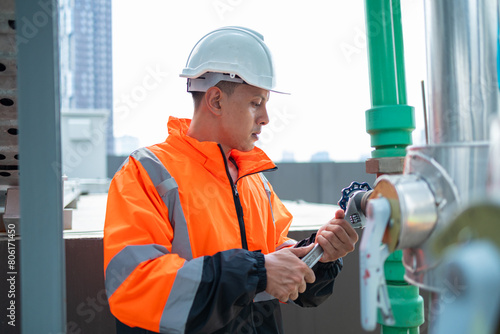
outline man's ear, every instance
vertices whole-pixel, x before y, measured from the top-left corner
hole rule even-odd
[[[205,96],[205,100],[210,111],[216,115],[221,115],[221,112],[222,114],[220,102],[222,98],[222,91],[217,87],[214,86],[209,88],[206,92]]]

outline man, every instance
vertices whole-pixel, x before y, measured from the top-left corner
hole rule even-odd
[[[193,121],[171,117],[168,124],[169,135],[165,142],[133,152],[115,176],[109,190],[104,239],[105,282],[111,311],[117,318],[117,332],[125,333],[283,333],[279,302],[292,302],[305,307],[318,305],[332,293],[334,279],[342,267],[342,257],[353,250],[358,238],[356,232],[345,220],[341,210],[313,236],[298,243],[287,236],[292,217],[275,194],[262,172],[275,170],[276,166],[255,144],[263,127],[269,122],[266,106],[274,85],[274,72],[271,55],[260,34],[247,28],[227,27],[213,31],[202,38],[193,49],[181,76],[188,78],[188,90],[194,97]],[[312,270],[300,259],[311,250],[315,241],[324,248],[324,255]]]

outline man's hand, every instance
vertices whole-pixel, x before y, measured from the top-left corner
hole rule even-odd
[[[304,292],[306,288],[306,283],[313,283],[315,280],[314,272],[299,258],[304,256],[312,249],[313,244],[306,247],[296,248],[287,248],[265,255],[265,266],[267,274],[267,285],[266,292],[283,302],[287,302],[289,299],[294,300],[298,298],[298,294]]]
[[[319,229],[316,236],[316,242],[320,244],[324,251],[323,257],[320,260],[320,262],[329,262],[334,261],[341,257],[343,257],[354,250],[356,242],[358,241],[358,235],[352,226],[344,219],[345,215],[343,210],[338,210],[335,214],[335,218],[330,221]]]

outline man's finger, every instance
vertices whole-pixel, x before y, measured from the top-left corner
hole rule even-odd
[[[331,240],[327,239],[326,237],[322,235],[319,239],[323,248],[325,251],[323,256],[321,260],[324,261],[329,261],[333,260],[330,258],[337,256],[341,256],[340,252],[338,248],[335,244],[335,242],[332,243]],[[332,238],[336,238],[335,234],[334,236],[333,234]]]
[[[306,289],[307,286],[305,281],[303,281],[300,285],[298,291],[300,292],[298,293],[303,293]]]
[[[337,225],[343,228],[344,231],[346,232],[350,239],[356,240],[357,242],[358,238],[358,235],[356,231],[347,221],[342,219],[342,220],[333,221],[331,225]]]
[[[309,269],[306,273],[304,277],[305,282],[308,283],[314,283],[315,279],[315,275],[313,270],[311,269]]]
[[[333,226],[329,226],[331,227],[321,233],[323,234],[327,231],[335,235],[337,238],[339,242],[346,244],[351,242],[352,237],[348,235],[348,232],[343,228],[344,227],[339,225]],[[324,235],[328,240],[328,234]],[[337,242],[337,240],[332,240],[333,243]]]

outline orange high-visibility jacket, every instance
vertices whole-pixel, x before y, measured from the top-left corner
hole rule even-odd
[[[191,120],[170,117],[169,136],[165,142],[135,151],[124,163],[113,179],[109,188],[104,237],[105,284],[111,311],[123,324],[163,333],[234,333],[245,328],[258,328],[259,333],[281,333],[281,328],[276,299],[264,292],[266,285],[266,275],[263,255],[297,243],[287,237],[292,218],[262,173],[277,168],[258,147],[249,152],[231,151],[231,157],[238,167],[238,178],[232,186],[225,156],[219,144],[212,142],[200,142],[186,135]],[[331,293],[334,279],[341,267],[341,261],[331,264],[321,264],[315,268],[317,279],[310,295],[305,294],[299,305],[310,306],[321,302]],[[261,315],[263,324],[255,325],[255,312]]]

